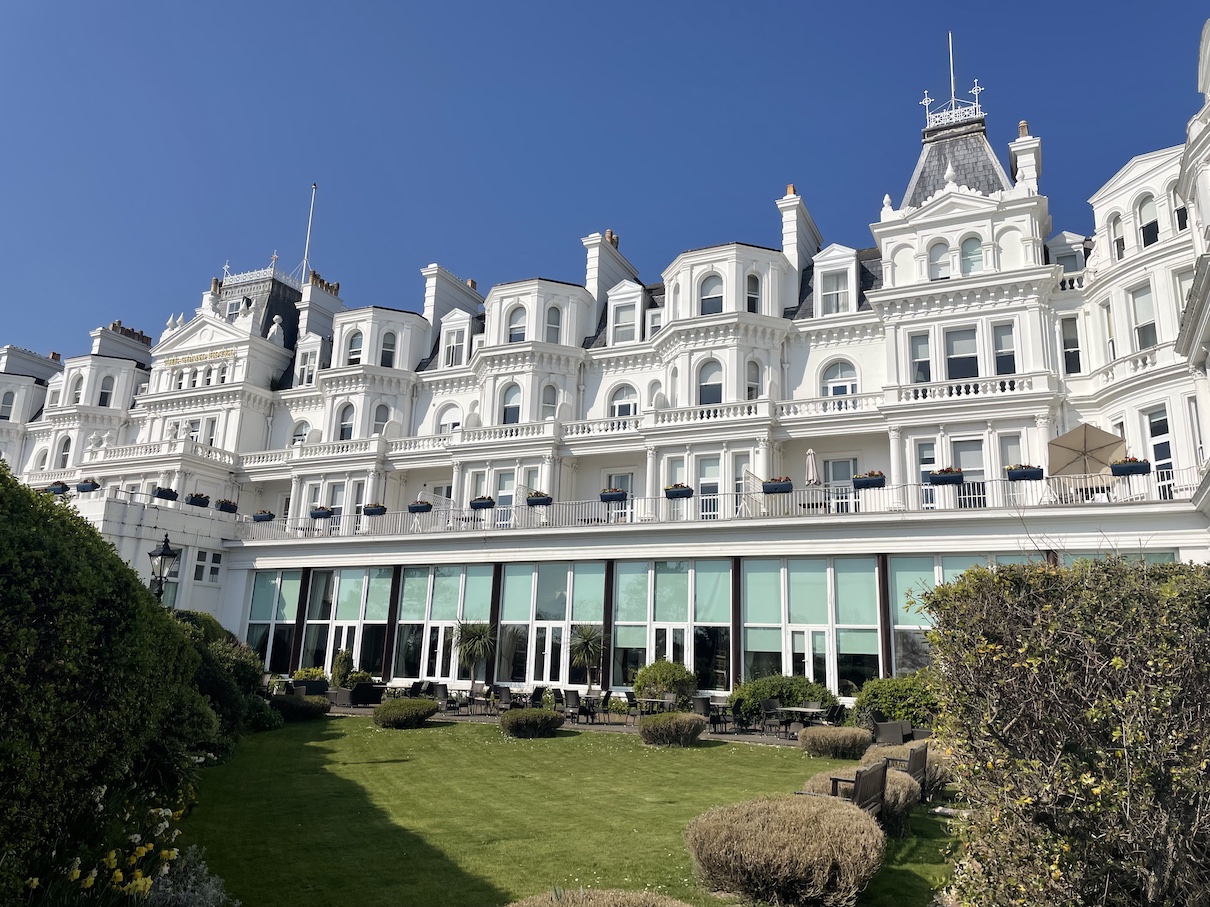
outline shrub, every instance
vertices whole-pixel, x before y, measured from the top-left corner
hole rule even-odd
[[[878,818],[887,833],[902,837],[909,831],[911,810],[921,801],[921,787],[912,777],[901,771],[890,769],[887,773],[887,780],[883,806]],[[804,784],[803,791],[830,795],[832,788],[831,777],[840,777],[852,782],[856,768],[846,768],[835,771],[823,772],[812,777]],[[838,790],[840,797],[851,796],[852,784],[840,784]]]
[[[230,642],[234,642],[237,638],[225,628],[221,624],[216,617],[209,613],[187,610],[178,610],[173,612],[173,616],[179,621],[196,629],[207,644]]]
[[[351,689],[356,683],[367,682],[373,682],[373,675],[365,671],[354,671],[349,673],[345,679],[343,686]]]
[[[799,734],[799,746],[807,756],[841,759],[858,759],[870,747],[873,737],[871,732],[862,728],[811,726],[802,729]]]
[[[204,859],[205,849],[192,844],[183,851],[178,859],[170,864],[170,872],[156,880],[145,903],[149,907],[240,907],[240,902],[231,898],[227,893],[222,879],[210,871]]]
[[[651,745],[661,745],[686,747],[692,746],[703,732],[708,724],[707,719],[700,715],[676,712],[668,712],[644,717],[639,721],[639,734],[644,743]]]
[[[508,709],[500,715],[500,725],[503,733],[508,736],[523,738],[552,737],[565,722],[564,713],[534,708]]]
[[[258,732],[279,729],[284,725],[284,719],[281,713],[270,706],[264,698],[258,695],[248,696],[244,716],[244,730],[251,732]]]
[[[684,902],[648,891],[629,891],[613,889],[584,889],[565,891],[556,887],[552,892],[539,894],[513,903],[507,907],[548,907],[552,904],[563,904],[569,907],[690,907]]]
[[[697,676],[683,665],[675,662],[660,659],[638,670],[634,684],[635,695],[640,698],[661,698],[667,693],[675,693],[678,708],[689,710],[692,698],[697,692]]]
[[[339,688],[346,688],[350,686],[347,679],[353,669],[353,656],[351,650],[339,650],[333,658],[331,680],[333,686]]]
[[[939,748],[936,740],[930,740],[926,769],[926,781],[922,791],[922,797],[930,800],[940,795],[953,780],[952,759]],[[861,757],[861,764],[867,764],[886,758],[907,759],[909,751],[919,743],[909,743],[897,746],[871,746]]]
[[[290,695],[288,696],[273,696],[269,701],[270,706],[278,712],[286,722],[293,722],[320,719],[330,711],[331,703],[326,697],[316,696],[301,697]]]
[[[686,839],[697,875],[711,888],[738,894],[743,898],[781,904],[851,905],[880,867],[886,838],[874,819],[853,804],[831,797],[792,796],[763,798],[713,809],[693,819],[686,830]]]
[[[292,679],[299,680],[326,680],[327,676],[322,667],[309,667],[307,668],[300,668],[294,671],[292,675]]]
[[[852,723],[860,727],[871,727],[870,711],[875,709],[881,712],[891,721],[907,720],[917,727],[931,727],[940,707],[929,681],[927,672],[918,672],[905,677],[873,679],[866,681],[857,695],[852,716]]]
[[[739,703],[739,712],[751,723],[758,724],[762,720],[761,701],[772,698],[778,699],[783,706],[800,706],[809,701],[819,701],[824,708],[838,703],[837,699],[824,685],[811,682],[804,676],[768,675],[739,685],[731,694],[728,701],[732,705]]]
[[[1210,569],[1206,565],[1152,564],[1115,558],[1058,567],[1047,565],[999,565],[995,570],[975,569],[921,597],[936,629],[930,636],[942,710],[936,727],[954,751],[956,782],[973,809],[960,823],[965,847],[955,867],[951,890],[962,903],[1026,902],[1041,907],[1087,903],[1148,906],[1203,903],[1210,883],[1210,790],[1204,763],[1209,746],[1205,704],[1210,697]]]
[[[429,698],[417,698],[413,699],[397,698],[384,701],[374,708],[373,719],[377,726],[390,729],[410,729],[420,727],[438,711],[438,702]]]
[[[211,652],[222,668],[230,677],[241,693],[248,695],[260,693],[262,686],[265,669],[263,661],[255,650],[232,639],[225,639],[218,642],[211,642],[209,646]]]

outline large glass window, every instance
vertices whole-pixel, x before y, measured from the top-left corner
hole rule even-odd
[[[834,315],[849,312],[849,297],[848,274],[845,270],[823,274],[821,282],[821,315]]]
[[[828,569],[827,560],[823,558],[807,559],[790,559],[787,563],[789,602],[789,623],[794,624],[828,625]]]
[[[909,348],[911,363],[911,383],[927,383],[931,381],[930,347],[928,333],[923,333],[909,335]]]
[[[1012,324],[999,324],[993,326],[993,335],[996,375],[1011,375],[1016,373],[1014,330]]]
[[[395,364],[396,344],[396,335],[392,332],[388,332],[383,335],[381,346],[380,363],[381,367],[393,368]]]
[[[1081,370],[1081,361],[1078,322],[1078,317],[1066,317],[1061,320],[1061,327],[1064,363],[1064,374],[1078,374]]]
[[[624,561],[617,563],[615,569],[616,621],[620,623],[633,622],[646,622],[648,618],[648,563],[644,561]]]
[[[722,367],[717,361],[711,360],[702,365],[699,371],[698,392],[698,405],[713,405],[722,403],[722,386],[723,372]]]
[[[952,380],[975,378],[979,376],[976,329],[946,330],[945,335],[947,362],[947,379]]]
[[[721,314],[723,308],[723,279],[717,275],[710,275],[702,281],[700,292],[700,315],[707,315]]]
[[[613,654],[613,686],[633,686],[637,672],[646,665],[647,647],[647,631],[645,626],[635,626],[617,625],[614,629]]]
[[[983,252],[981,240],[977,237],[969,237],[962,242],[960,249],[960,256],[961,274],[966,275],[975,274],[983,271]]]
[[[655,609],[654,620],[661,622],[686,622],[688,618],[688,597],[689,561],[655,561]]]
[[[776,559],[745,559],[742,566],[743,596],[743,615],[745,624],[781,624],[782,618],[781,599],[781,561]]]
[[[1130,292],[1133,309],[1137,349],[1141,351],[1157,345],[1157,336],[1152,291],[1149,283]]]

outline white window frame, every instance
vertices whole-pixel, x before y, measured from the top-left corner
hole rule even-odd
[[[359,330],[354,330],[348,337],[345,344],[345,366],[355,366],[361,364],[364,345],[364,336],[363,332]]]
[[[616,303],[610,310],[610,345],[632,342],[638,340],[637,321],[637,313],[638,307],[635,302]],[[628,319],[621,316],[629,314]]]
[[[443,351],[442,358],[442,364],[444,368],[456,368],[463,367],[466,363],[466,338],[467,328],[451,328],[444,332],[442,347]]]
[[[699,298],[698,315],[707,315],[720,314],[724,309],[725,285],[722,276],[716,273],[711,273],[700,281],[698,294]],[[711,291],[707,296],[707,288],[708,284]],[[707,311],[708,307],[717,311]]]
[[[824,316],[844,314],[850,312],[849,301],[849,273],[846,269],[822,273],[820,280],[821,291],[820,295],[821,305],[820,314]]]

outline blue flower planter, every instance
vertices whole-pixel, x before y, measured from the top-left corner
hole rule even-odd
[[[1043,479],[1043,468],[1034,468],[1012,469],[1006,470],[1008,480],[1013,482],[1022,481],[1038,481]]]
[[[363,508],[363,514],[367,516],[381,516],[386,514],[387,510],[386,506],[367,506]]]
[[[671,500],[676,499],[684,499],[692,497],[694,493],[694,489],[686,487],[687,488],[665,488],[665,494],[666,498]]]
[[[930,474],[928,478],[929,484],[936,486],[957,485],[963,484],[964,478],[962,473],[942,473],[940,474]]]
[[[547,506],[551,504],[553,500],[551,496],[531,496],[527,498],[526,503],[529,506]]]
[[[432,503],[422,502],[424,503],[413,503],[408,505],[408,512],[412,514],[418,514],[431,512],[432,508]]]
[[[210,504],[210,499],[208,496],[200,495],[187,495],[185,501],[186,505],[201,507],[208,507]]]
[[[101,486],[95,482],[83,482],[81,483],[77,483],[76,488],[77,492],[84,493],[89,493],[98,490]]]
[[[329,519],[335,514],[332,510],[322,509],[310,510],[310,518],[317,520]]]
[[[238,508],[236,504],[222,501],[219,501],[214,504],[216,510],[226,513],[233,514],[237,513]]]
[[[1118,477],[1137,475],[1146,475],[1151,473],[1151,466],[1150,462],[1138,462],[1136,463],[1119,463],[1111,464],[1111,472],[1113,476]]]
[[[257,513],[252,515],[252,520],[255,522],[268,522],[275,519],[275,514],[271,513]]]
[[[483,500],[479,501],[470,501],[470,509],[477,510],[492,509],[496,506],[496,502],[493,500]]]
[[[853,484],[854,489],[858,489],[881,488],[885,487],[886,481],[885,476],[868,476],[864,477],[854,477]]]
[[[600,501],[606,503],[614,503],[625,502],[628,497],[628,493],[624,491],[618,492],[600,492]]]
[[[762,482],[763,494],[785,494],[790,493],[793,489],[792,482]]]
[[[175,490],[167,488],[157,488],[153,492],[153,497],[169,501],[176,501],[178,498],[178,494]]]

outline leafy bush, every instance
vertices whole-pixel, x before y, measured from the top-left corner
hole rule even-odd
[[[673,712],[644,716],[639,723],[639,734],[644,743],[651,745],[662,745],[687,747],[693,745],[704,731],[708,723],[706,718],[697,714]]]
[[[292,679],[299,680],[327,680],[327,675],[322,667],[310,667],[308,668],[300,668],[295,670],[292,675]]]
[[[262,686],[265,669],[263,661],[255,650],[232,639],[225,639],[218,642],[211,642],[209,646],[211,652],[222,668],[230,677],[240,692],[247,695],[259,694]]]
[[[330,711],[331,703],[326,697],[316,696],[301,697],[292,695],[274,696],[269,700],[270,706],[280,714],[285,722],[293,722],[320,719]]]
[[[931,740],[927,756],[926,771],[926,779],[922,792],[922,797],[929,800],[940,795],[953,779],[952,759],[938,746],[936,740]],[[894,746],[879,745],[871,746],[861,757],[861,764],[868,764],[884,758],[907,759],[909,751],[919,743],[909,743],[904,745]]]
[[[284,725],[284,719],[281,713],[270,706],[264,698],[258,695],[248,696],[244,716],[244,730],[251,732],[258,732],[279,729]]]
[[[891,721],[906,720],[916,727],[931,727],[940,707],[929,681],[927,672],[921,671],[905,677],[873,679],[866,681],[857,695],[851,722],[860,727],[871,727],[870,710],[879,710]]]
[[[205,849],[192,844],[182,852],[179,858],[171,863],[170,871],[155,882],[145,903],[149,907],[240,907],[241,902],[232,898],[227,894],[223,880],[210,871],[204,859]]]
[[[739,712],[751,723],[758,724],[762,719],[761,701],[775,697],[783,706],[798,707],[809,701],[819,701],[823,708],[837,704],[838,700],[824,685],[811,682],[804,676],[768,675],[739,685],[731,694],[728,701],[732,705],[739,703]]]
[[[356,683],[367,682],[373,682],[373,675],[365,671],[353,671],[348,674],[343,685],[344,686],[351,689]]]
[[[682,664],[660,659],[638,670],[635,678],[634,689],[636,697],[660,699],[667,693],[675,693],[677,708],[690,709],[692,697],[697,693],[697,676]]]
[[[331,680],[333,686],[339,688],[346,688],[350,686],[347,679],[353,668],[353,656],[351,650],[339,650],[333,658]]]
[[[888,769],[883,806],[878,819],[887,833],[901,837],[909,832],[911,811],[919,804],[922,794],[920,786],[912,777],[901,771]],[[811,777],[804,785],[803,790],[814,793],[830,795],[832,788],[831,777],[838,777],[853,781],[857,768],[847,768],[824,772]],[[852,785],[841,783],[837,789],[840,797],[851,797]]]
[[[713,809],[693,819],[686,830],[686,839],[697,875],[712,889],[734,893],[746,899],[798,905],[850,906],[881,865],[886,837],[873,818],[849,802],[829,797],[792,796],[763,798]]]
[[[871,744],[873,739],[871,732],[862,728],[811,726],[802,729],[799,734],[799,746],[807,756],[841,759],[859,759]]]
[[[397,698],[384,701],[374,708],[373,719],[377,726],[390,729],[408,729],[420,727],[438,711],[438,702],[429,698],[417,698],[413,699]]]
[[[555,888],[552,892],[536,895],[512,903],[507,907],[548,907],[552,904],[562,904],[568,907],[690,907],[684,902],[648,891],[629,891],[613,889],[582,889],[570,891]]]
[[[500,726],[503,733],[508,736],[523,738],[552,737],[565,722],[564,713],[534,708],[508,709],[500,715]]]
[[[236,637],[225,628],[213,615],[208,613],[188,610],[178,610],[173,612],[175,618],[181,622],[196,629],[207,644],[230,642],[236,642]]]
[[[952,879],[952,892],[962,903],[1054,905],[1093,904],[1151,906],[1204,904],[1210,881],[1210,794],[1205,765],[1210,744],[1205,705],[1210,699],[1210,566],[1148,563],[1117,559],[1077,562],[1067,569],[1044,565],[999,565],[995,570],[975,569],[921,597],[935,627],[931,640],[942,711],[936,728],[954,751],[956,783],[973,808],[960,827],[965,842]]]

